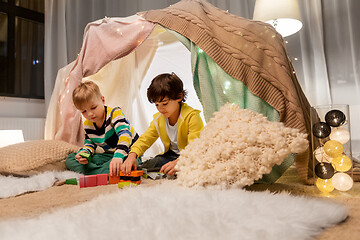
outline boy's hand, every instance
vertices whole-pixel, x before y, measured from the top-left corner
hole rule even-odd
[[[124,163],[121,167],[121,170],[124,174],[129,175],[131,172],[132,167],[134,167],[134,170],[137,170],[136,162],[137,156],[137,154],[132,152],[133,153],[130,153]]]
[[[173,161],[171,161],[165,164],[161,167],[160,172],[162,172],[167,175],[172,176],[176,173],[175,167],[178,161],[178,159],[177,159]]]
[[[80,155],[81,152],[86,152],[87,154],[87,151],[80,151],[77,155],[76,153],[75,159],[81,164],[88,164],[88,159],[81,156]]]
[[[123,159],[121,158],[113,158],[110,163],[109,168],[111,177],[112,176],[118,176],[121,169],[121,167],[123,164]]]

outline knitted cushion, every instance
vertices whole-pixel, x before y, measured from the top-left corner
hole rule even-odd
[[[61,171],[66,170],[65,161],[66,157],[72,152],[76,152],[79,148],[78,146],[62,141],[56,140],[38,140],[34,141],[28,141],[21,143],[15,144],[0,148],[0,174],[8,174],[28,176],[40,173],[46,171],[50,171],[54,170]]]

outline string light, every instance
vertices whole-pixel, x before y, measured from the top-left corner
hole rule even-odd
[[[330,135],[329,136],[331,140],[334,140],[340,142],[342,144],[346,144],[350,139],[350,135],[349,131],[343,128],[336,128],[332,130]]]
[[[333,187],[332,180],[330,179],[325,179],[317,178],[316,183],[317,188],[322,192],[327,193],[329,193],[333,191],[334,189],[334,185]]]
[[[322,192],[329,193],[335,189],[339,191],[347,191],[351,189],[353,185],[353,180],[349,173],[352,168],[352,161],[344,152],[344,148],[343,144],[347,143],[350,139],[350,135],[347,129],[341,126],[346,125],[346,116],[340,110],[331,110],[325,114],[325,122],[318,122],[312,125],[312,129],[313,137],[319,138],[320,146],[315,149],[313,153],[315,158],[317,161],[314,165],[314,170],[317,177],[315,184],[318,189]]]
[[[344,173],[337,173],[333,176],[332,180],[332,184],[334,187],[336,189],[340,191],[347,191],[351,189],[353,185],[353,180],[348,174]]]

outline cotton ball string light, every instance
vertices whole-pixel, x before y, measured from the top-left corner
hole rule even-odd
[[[341,155],[341,156],[334,158],[333,158],[331,162],[335,169],[340,172],[346,172],[350,170],[352,166],[352,162],[351,159],[344,154]]]
[[[318,120],[312,126],[312,131],[313,135],[312,139],[314,144],[315,139],[319,143],[313,153],[316,160],[314,163],[314,170],[316,177],[315,186],[322,192],[330,193],[335,189],[339,191],[347,191],[351,189],[353,185],[353,180],[351,176],[352,164],[352,160],[348,157],[344,151],[347,151],[344,145],[348,143],[350,139],[350,133],[348,130],[349,126],[347,126],[346,115],[341,111],[337,109],[333,109],[323,114],[325,121],[321,121],[322,116],[319,114],[312,118],[312,120]],[[321,114],[325,107],[317,107]]]
[[[335,171],[333,166],[331,164],[324,162],[320,163],[315,166],[315,173],[319,178],[324,179],[329,179],[333,176]]]
[[[325,143],[323,149],[324,147],[324,152],[329,156],[333,158],[341,156],[341,153],[342,155],[344,148],[343,150],[343,145],[339,142],[334,140],[330,140]]]
[[[346,120],[346,116],[342,111],[335,109],[326,113],[325,118],[326,123],[330,126],[333,127],[338,127],[344,124]]]
[[[323,147],[318,147],[314,152],[315,157],[318,162],[331,162],[331,157],[325,154]]]
[[[327,123],[323,122],[319,122],[314,124],[312,130],[313,128],[313,135],[319,138],[325,138],[329,136],[331,132],[331,128],[330,127]]]
[[[343,128],[337,128],[332,130],[329,136],[330,139],[333,140],[340,142],[342,144],[346,144],[350,139],[350,135],[349,131]]]
[[[317,178],[316,183],[315,183],[317,187],[321,192],[328,193],[332,192],[334,189],[334,187],[332,183],[332,179],[325,179]]]
[[[322,162],[323,158],[323,156],[324,152],[323,147],[319,147],[314,151],[314,155],[317,160],[317,161]]]
[[[336,173],[332,178],[332,184],[334,187],[336,189],[340,191],[347,191],[351,189],[353,185],[353,180],[348,174],[344,173]]]
[[[262,115],[247,109],[242,109],[237,105],[228,103],[220,108],[219,112],[214,113],[214,117],[209,121],[201,133],[199,138],[195,139],[189,143],[185,149],[181,151],[179,159],[176,168],[178,170],[177,177],[177,182],[181,185],[189,187],[228,188],[240,188],[246,186],[251,185],[265,174],[270,173],[274,164],[281,164],[286,157],[291,153],[297,153],[305,151],[308,147],[307,135],[295,129],[285,127],[283,123],[279,122],[272,122]]]

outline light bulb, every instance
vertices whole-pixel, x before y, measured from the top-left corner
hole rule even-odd
[[[341,156],[341,155],[343,152],[343,145],[339,142],[334,140],[330,140],[326,142],[323,147],[324,148],[324,152],[329,156],[333,158]]]
[[[344,173],[336,173],[332,178],[332,184],[335,188],[336,189],[340,191],[347,191],[351,189],[353,185],[353,180],[348,174]]]
[[[341,143],[342,144],[346,144],[350,139],[350,135],[349,131],[343,128],[334,128],[333,130],[332,128],[331,134],[329,136],[331,140],[335,140]]]
[[[325,154],[323,147],[319,147],[314,151],[314,155],[317,161],[320,162],[331,162],[331,157]]]
[[[317,188],[322,192],[327,193],[329,193],[333,191],[334,190],[334,186],[332,184],[332,179],[325,179],[317,178],[316,183]]]
[[[322,162],[324,153],[323,147],[318,147],[314,152],[315,158],[320,162]]]
[[[343,154],[339,157],[333,158],[331,162],[333,166],[334,166],[336,171],[343,172],[349,171],[350,170],[352,166],[352,162],[351,159],[344,154]]]

